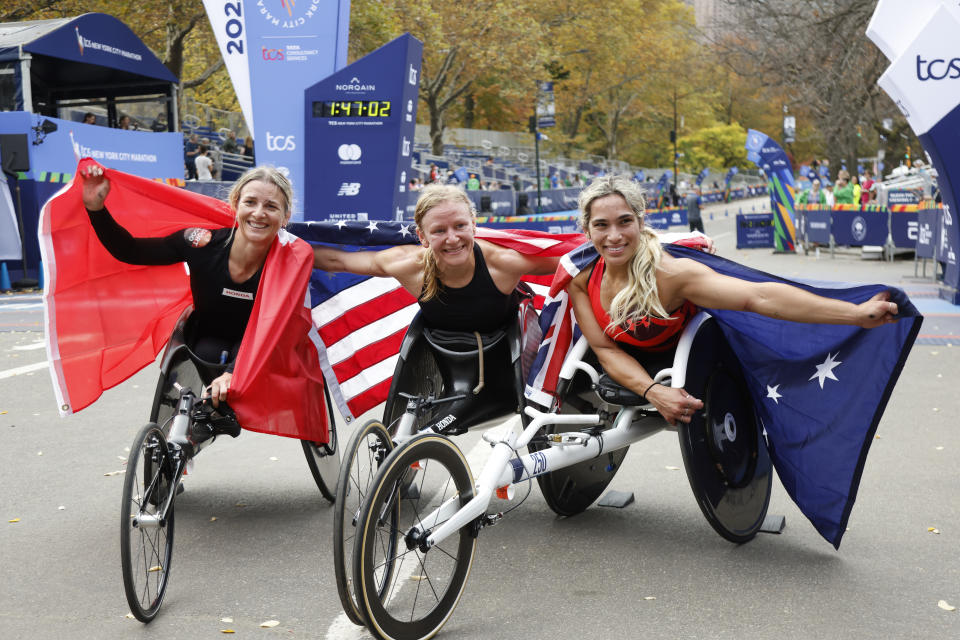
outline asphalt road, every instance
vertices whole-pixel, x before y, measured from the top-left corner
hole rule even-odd
[[[863,261],[856,252],[816,256],[774,255],[768,250],[736,251],[733,221],[736,207],[707,207],[706,227],[723,255],[792,278],[887,283],[905,288],[927,317],[874,441],[843,544],[836,552],[801,515],[777,483],[769,512],[786,516],[787,528],[779,535],[764,534],[739,547],[718,537],[701,515],[688,485],[675,433],[664,432],[634,446],[610,488],[634,492],[636,501],[624,509],[593,507],[574,518],[557,518],[545,505],[535,484],[528,499],[497,526],[483,530],[465,595],[440,637],[556,639],[561,638],[960,638],[960,432],[957,415],[960,404],[960,309],[938,300],[929,279],[915,278],[913,261]],[[332,510],[315,487],[297,442],[248,432],[205,449],[176,504],[176,539],[170,584],[160,616],[148,626],[127,617],[119,560],[120,497],[127,447],[147,416],[157,375],[153,366],[103,396],[96,404],[71,418],[58,418],[45,360],[38,298],[0,295],[0,638],[212,638],[231,628],[237,637],[366,638],[341,612],[331,569]],[[479,470],[479,434],[472,432],[456,440]],[[341,425],[341,442],[348,440],[350,426]],[[937,606],[942,599],[958,609],[951,612]],[[260,628],[266,620],[280,621],[276,628]]]

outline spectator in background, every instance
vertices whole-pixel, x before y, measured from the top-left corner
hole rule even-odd
[[[131,118],[127,115],[123,115],[118,122],[118,129],[127,130],[131,130]]]
[[[199,152],[200,142],[196,133],[190,135],[189,139],[184,146],[184,158],[187,177],[188,180],[197,180],[197,170],[195,161]]]
[[[247,136],[245,139],[244,146],[242,150],[242,154],[252,159],[254,158],[254,142],[252,136]]]
[[[811,188],[803,192],[798,199],[798,202],[802,204],[826,204],[826,197],[824,192],[821,188],[821,183],[819,179],[813,179],[811,182]]]
[[[236,134],[233,130],[228,130],[226,138],[221,147],[222,151],[226,153],[236,154],[240,153],[240,146],[236,138]]]
[[[156,132],[163,132],[168,131],[168,127],[166,119],[166,115],[165,111],[160,111],[151,125],[151,131]]]
[[[686,204],[689,227],[690,231],[695,231],[704,232],[701,210],[701,195],[700,187],[696,186],[692,191],[688,193],[686,200]]]
[[[560,178],[558,173],[555,170],[550,177],[550,189],[556,189],[560,188]]]
[[[83,115],[82,123],[85,124],[96,125],[96,116],[92,112],[88,112]]]
[[[516,190],[518,193],[521,189],[521,183],[518,175],[515,174],[512,179],[512,186],[515,192]]]
[[[214,179],[213,170],[213,161],[208,155],[208,148],[206,144],[201,144],[197,155],[195,159],[196,172],[198,181],[211,181]]]
[[[872,201],[871,193],[874,185],[872,169],[866,169],[864,173],[864,179],[862,187],[860,202],[862,204],[866,204]]]
[[[824,188],[823,194],[824,196],[824,204],[831,207],[835,205],[835,199],[833,189],[833,185],[829,184]]]
[[[440,181],[440,172],[436,164],[431,163],[429,173],[428,183],[434,183]]]
[[[848,182],[847,178],[838,177],[834,194],[835,204],[853,204],[853,186]]]
[[[481,185],[477,173],[470,173],[466,185],[466,190],[480,190]]]
[[[862,188],[859,182],[859,176],[855,174],[850,178],[850,183],[852,187],[852,204],[861,204],[861,200]]]

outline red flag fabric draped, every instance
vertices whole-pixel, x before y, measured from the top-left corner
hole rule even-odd
[[[115,260],[97,240],[82,202],[82,171],[95,161],[83,158],[72,181],[45,204],[40,214],[39,235],[45,275],[45,331],[54,387],[61,416],[78,411],[93,403],[105,390],[119,384],[153,361],[166,343],[180,313],[192,302],[185,265],[151,266],[128,265]],[[248,329],[238,356],[230,402],[244,428],[326,442],[326,420],[323,408],[322,381],[314,344],[308,332],[309,308],[304,306],[306,284],[313,263],[310,246],[291,239],[275,242],[269,254]],[[186,227],[222,228],[233,224],[233,214],[227,203],[154,181],[107,169],[104,175],[112,182],[106,205],[133,236],[158,237]]]

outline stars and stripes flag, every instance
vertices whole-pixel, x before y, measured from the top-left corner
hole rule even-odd
[[[867,453],[891,394],[922,323],[922,317],[901,289],[879,285],[830,288],[789,281],[703,252],[676,245],[664,245],[670,255],[698,260],[722,274],[753,282],[783,282],[822,296],[858,304],[885,290],[899,307],[899,322],[871,329],[842,325],[796,323],[745,312],[705,309],[714,317],[741,363],[755,408],[765,431],[766,443],[782,485],[820,534],[838,548],[857,494]],[[529,378],[526,397],[548,407],[556,387],[556,377],[567,349],[580,337],[563,286],[596,259],[597,252],[589,244],[563,258],[540,319],[544,338]]]
[[[352,418],[386,401],[403,336],[418,309],[415,299],[394,279],[315,270],[310,285],[313,302],[313,317],[323,344],[321,360],[334,399],[343,415]],[[415,228],[412,223],[378,221],[296,222],[289,227],[292,232],[311,243],[329,245],[348,250],[378,250],[401,244],[417,244]],[[581,234],[552,234],[528,230],[498,230],[478,227],[475,237],[530,255],[560,257],[583,242]],[[551,276],[527,276],[522,279],[536,292],[535,306],[541,307]]]

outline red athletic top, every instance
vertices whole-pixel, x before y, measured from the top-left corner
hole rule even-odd
[[[600,288],[605,266],[601,256],[593,266],[588,282],[587,289],[594,315],[606,334],[615,341],[650,351],[664,351],[674,347],[687,323],[697,312],[697,306],[687,300],[676,310],[671,313],[672,319],[661,319],[647,315],[637,323],[632,323],[628,326],[610,327],[611,319],[608,313],[601,304]]]

